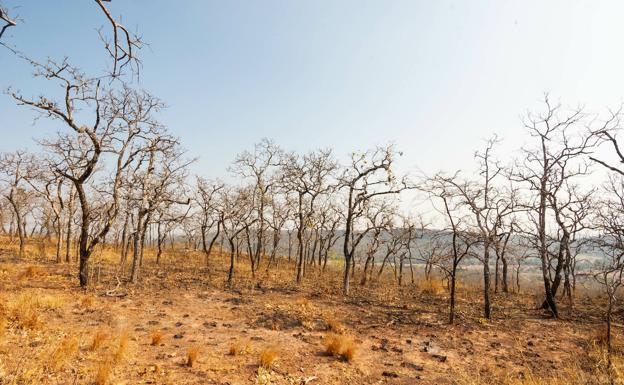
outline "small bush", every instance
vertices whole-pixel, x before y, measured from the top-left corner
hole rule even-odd
[[[265,369],[271,369],[279,357],[275,348],[270,347],[264,349],[260,352],[259,357],[260,366]]]
[[[347,361],[353,361],[357,350],[357,347],[352,337],[333,333],[326,335],[324,343],[325,347],[327,353],[334,356],[339,357]]]

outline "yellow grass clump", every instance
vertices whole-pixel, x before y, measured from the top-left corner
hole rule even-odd
[[[110,360],[101,361],[96,370],[95,379],[94,378],[95,385],[108,385],[109,381],[113,368],[113,364]]]
[[[443,295],[446,291],[445,286],[442,280],[438,279],[430,278],[432,279],[426,279],[418,282],[417,285],[418,289],[425,295]]]
[[[271,369],[274,365],[278,358],[278,354],[276,349],[272,347],[269,347],[262,350],[259,354],[259,363],[262,368],[267,369]]]
[[[126,330],[120,334],[119,338],[119,342],[114,356],[114,362],[117,363],[121,362],[126,357],[129,340],[129,334]]]
[[[162,331],[159,330],[155,330],[150,333],[150,338],[151,342],[150,343],[151,346],[156,346],[160,345],[161,341],[162,341],[163,335]]]
[[[90,352],[91,351],[95,351],[99,349],[103,344],[108,337],[108,333],[104,330],[100,329],[96,331],[96,332],[89,347]]]
[[[350,362],[354,360],[357,349],[355,342],[352,337],[345,335],[330,333],[325,338],[324,343],[326,351],[329,354],[343,359]]]
[[[72,360],[78,351],[79,343],[77,337],[71,337],[67,336],[62,338],[60,342],[53,351],[49,359],[49,364],[52,369],[57,370],[63,366],[66,363]]]
[[[251,351],[251,344],[247,343],[248,344],[244,344],[240,342],[232,342],[234,343],[230,344],[228,354],[234,356],[252,352]]]
[[[199,347],[195,346],[193,346],[188,349],[187,353],[186,366],[191,367],[193,367],[195,364],[199,355]]]

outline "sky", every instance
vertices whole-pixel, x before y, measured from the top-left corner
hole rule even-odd
[[[160,97],[168,106],[158,117],[198,160],[192,171],[207,177],[222,177],[237,153],[250,148],[263,137],[272,138],[285,149],[302,152],[320,148],[332,148],[338,157],[392,142],[405,154],[400,160],[402,170],[428,172],[476,167],[472,156],[494,132],[503,139],[499,156],[508,158],[528,139],[520,118],[529,110],[539,110],[544,91],[565,105],[586,105],[591,112],[614,108],[624,100],[624,52],[622,48],[624,1],[547,1],[477,0],[465,1],[369,0],[215,1],[113,0],[109,5],[112,15],[123,15],[123,22],[151,44],[140,52],[143,64],[140,86]],[[1,0],[4,5],[21,19],[18,26],[10,29],[2,39],[37,59],[70,57],[73,64],[91,73],[104,69],[105,57],[95,29],[106,24],[94,1],[70,0],[59,2],[28,0]],[[16,105],[7,95],[0,95],[0,152],[23,148],[38,151],[33,139],[49,135],[57,128],[43,119],[33,122],[33,111]],[[31,70],[6,50],[0,50],[0,88],[14,87],[29,95],[59,91],[45,82],[32,80]]]

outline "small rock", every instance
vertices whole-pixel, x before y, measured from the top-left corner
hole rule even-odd
[[[424,369],[425,368],[421,365],[416,364],[409,362],[402,362],[401,365],[401,367],[412,369],[418,371],[423,371]]]
[[[391,371],[384,371],[382,374],[382,376],[392,378],[397,378],[400,376],[396,373]]]

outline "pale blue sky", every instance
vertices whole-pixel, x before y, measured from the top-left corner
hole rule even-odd
[[[594,109],[618,105],[624,98],[623,1],[467,1],[318,0],[300,1],[213,1],[115,0],[109,5],[113,15],[123,14],[125,23],[139,30],[151,47],[142,52],[143,67],[142,85],[163,99],[169,107],[160,117],[193,156],[201,157],[194,170],[208,177],[222,176],[236,153],[250,147],[262,137],[273,138],[286,149],[304,151],[319,147],[333,147],[337,156],[393,141],[406,153],[401,162],[406,170],[418,167],[428,172],[471,166],[473,152],[495,131],[507,141],[503,153],[519,146],[524,138],[519,116],[536,105],[544,91],[569,104],[583,103]],[[104,61],[95,28],[105,23],[94,2],[81,0],[64,1],[4,0],[4,4],[18,13],[24,22],[9,31],[6,40],[36,58],[71,56],[74,63],[85,70],[100,69]],[[53,131],[49,123],[41,119],[33,126],[33,112],[15,105],[7,96],[0,95],[0,152],[25,147],[35,150],[32,139]],[[6,51],[0,50],[0,87],[14,86],[30,96],[47,83],[32,82],[29,69]]]

